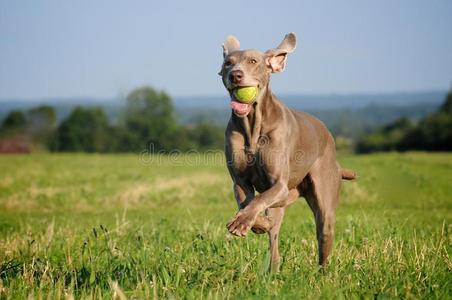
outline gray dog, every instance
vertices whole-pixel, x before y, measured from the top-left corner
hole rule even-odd
[[[269,85],[270,74],[283,71],[288,53],[292,53],[296,45],[296,35],[289,32],[279,46],[264,53],[254,50],[240,50],[239,40],[232,36],[228,36],[223,45],[223,53],[224,61],[220,73],[223,83],[230,95],[232,112],[225,134],[225,152],[229,171],[233,181],[233,190],[239,209],[238,213],[227,225],[229,232],[237,236],[244,236],[251,230],[256,233],[268,233],[271,253],[270,270],[277,270],[279,266],[278,236],[284,213],[286,207],[301,196],[305,198],[314,214],[319,248],[319,264],[324,265],[330,252],[334,238],[336,210],[342,179],[355,179],[355,173],[344,169],[337,163],[334,139],[323,123],[314,117],[304,112],[292,110],[283,104],[272,92]],[[251,103],[237,100],[237,89],[244,87],[257,87],[257,95]]]

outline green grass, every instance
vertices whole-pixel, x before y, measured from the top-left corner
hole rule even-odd
[[[322,298],[363,299],[410,298],[452,299],[452,224],[452,154],[391,153],[365,156],[344,156],[339,159],[343,165],[359,172],[360,178],[355,182],[344,182],[337,217],[336,241],[329,265],[324,272],[319,272],[313,217],[303,199],[289,207],[282,227],[280,248],[283,259],[280,274],[267,274],[267,237],[251,234],[245,238],[234,238],[228,234],[225,225],[236,212],[230,180],[221,156],[200,161],[200,156],[165,157],[146,161],[134,155],[87,155],[79,154],[57,155],[0,156],[0,299],[21,298],[126,298],[225,298],[236,299],[245,298],[268,299],[276,297],[289,299]]]

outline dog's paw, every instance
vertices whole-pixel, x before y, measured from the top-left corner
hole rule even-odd
[[[244,210],[240,210],[234,218],[226,225],[229,232],[234,235],[239,236],[246,236],[246,235],[252,227],[254,225],[256,218],[256,214],[252,212],[249,212]]]
[[[263,234],[269,232],[272,226],[272,224],[267,216],[258,216],[254,224],[251,229],[255,234]]]

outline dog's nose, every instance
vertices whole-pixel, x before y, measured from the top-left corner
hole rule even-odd
[[[236,71],[232,71],[229,75],[229,78],[232,83],[237,84],[241,82],[243,78],[244,74],[243,71],[239,70],[234,70]]]

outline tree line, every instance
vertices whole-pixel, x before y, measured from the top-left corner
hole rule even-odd
[[[357,153],[367,153],[379,151],[400,151],[415,150],[438,151],[452,151],[452,89],[447,95],[445,100],[438,110],[422,119],[416,124],[406,118],[400,118],[394,122],[380,128],[372,133],[365,135],[357,141],[355,148]]]
[[[39,106],[26,111],[11,111],[3,121],[0,130],[0,137],[4,142],[14,143],[25,139],[35,147],[43,148],[55,152],[140,152],[151,147],[155,151],[167,152],[176,149],[180,151],[216,149],[222,149],[224,132],[220,126],[207,123],[201,120],[192,124],[184,126],[178,123],[175,117],[175,110],[171,98],[167,93],[146,86],[134,90],[127,96],[125,105],[118,121],[114,123],[110,121],[102,108],[98,107],[75,107],[68,116],[58,124],[54,107],[48,106]]]
[[[176,119],[174,106],[170,97],[167,93],[145,86],[132,91],[127,97],[119,118],[116,122],[112,122],[101,107],[75,107],[67,117],[58,123],[55,109],[50,106],[40,106],[24,111],[11,111],[2,122],[0,129],[0,152],[29,152],[36,148],[56,152],[139,152],[150,149],[157,152],[168,152],[176,149],[180,151],[196,150],[223,149],[224,137],[224,129],[203,117],[187,125],[180,124]],[[379,151],[404,151],[409,150],[452,151],[452,91],[450,91],[441,107],[416,123],[407,118],[401,118],[376,130],[365,133],[352,144],[356,153],[367,153]],[[341,139],[337,137],[338,147],[343,149]],[[346,148],[351,147],[347,142]]]

